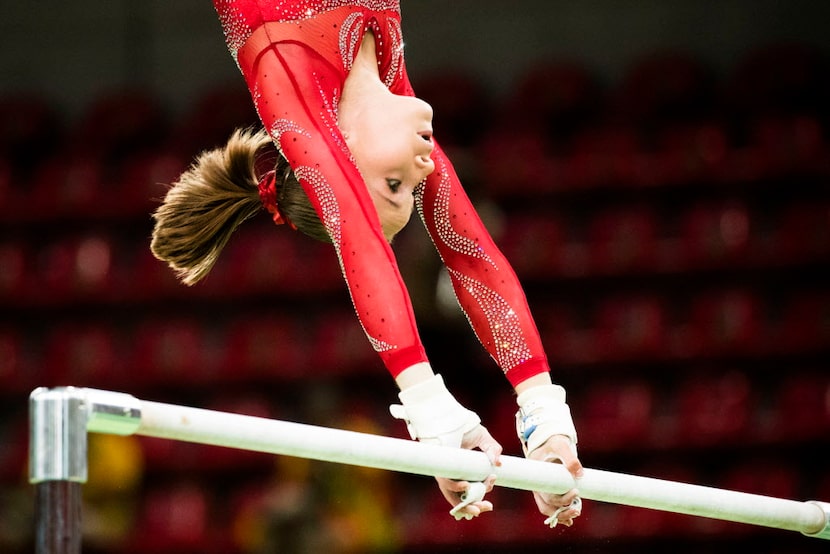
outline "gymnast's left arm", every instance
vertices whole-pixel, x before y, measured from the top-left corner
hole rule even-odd
[[[526,456],[533,459],[562,463],[576,479],[581,478],[583,470],[576,451],[577,436],[563,388],[552,383],[547,358],[523,290],[513,269],[493,240],[461,185],[454,169],[437,142],[432,156],[436,169],[416,191],[416,203],[420,215],[446,267],[458,302],[480,342],[502,370],[518,395],[517,432]],[[569,526],[582,510],[577,490],[573,489],[562,496],[533,493],[539,510],[549,518],[545,522],[551,526],[561,523]]]

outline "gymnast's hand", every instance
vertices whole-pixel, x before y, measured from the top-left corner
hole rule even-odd
[[[561,386],[545,383],[523,388],[517,399],[519,410],[516,415],[516,431],[526,457],[530,459],[547,462],[562,463],[576,480],[583,476],[583,469],[578,457],[576,448],[577,438],[569,407],[565,401],[565,391]],[[582,505],[578,490],[575,488],[562,495],[534,492],[534,498],[541,513],[548,516],[544,523],[554,528],[558,523],[571,527],[575,518],[581,514]]]
[[[581,502],[578,489],[574,488],[562,495],[534,492],[534,499],[539,510],[543,514],[550,517],[544,522],[551,527],[561,524],[569,527],[573,525],[574,519],[581,514]],[[526,455],[528,459],[558,463],[562,463],[569,472],[577,479],[583,476],[583,468],[569,437],[562,435],[552,435],[539,447]]]
[[[469,520],[483,513],[493,511],[493,504],[476,496],[476,487],[467,481],[459,481],[440,477],[436,477],[440,489],[444,497],[454,508],[450,513],[458,520],[463,519]],[[500,458],[502,447],[483,426],[479,425],[463,435],[460,447],[468,449],[479,449],[484,452],[493,467],[501,465]],[[491,474],[483,483],[483,492],[488,493],[492,491],[496,478],[496,474]],[[464,494],[469,492],[469,496]]]
[[[407,375],[401,374],[397,380],[402,389],[398,396],[403,404],[390,406],[390,411],[394,418],[405,420],[411,437],[422,442],[457,448],[480,449],[486,454],[492,466],[498,465],[502,447],[481,424],[480,418],[473,412],[463,407],[446,388],[440,375],[435,375],[426,363],[412,367],[415,372],[408,372],[409,376],[416,375],[415,383],[409,382]],[[471,484],[465,481],[437,478],[440,490],[444,496],[454,507],[450,513],[457,519],[468,519],[493,509],[492,503],[483,500],[483,494],[492,490],[495,476],[491,475],[482,483]]]

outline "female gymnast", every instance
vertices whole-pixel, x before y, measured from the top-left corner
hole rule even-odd
[[[238,224],[265,208],[277,224],[283,223],[333,245],[359,320],[369,340],[398,385],[401,404],[391,406],[392,415],[406,422],[412,439],[484,451],[493,465],[498,465],[502,447],[481,424],[480,417],[457,402],[430,365],[417,330],[412,305],[389,242],[417,210],[450,276],[456,296],[479,340],[499,366],[518,396],[517,433],[528,458],[562,463],[578,479],[583,471],[576,453],[576,434],[562,386],[552,384],[547,359],[519,280],[478,217],[451,164],[433,136],[431,106],[414,96],[404,63],[399,0],[214,0],[229,49],[246,82],[265,130],[236,132],[224,148],[204,153],[172,186],[154,216],[153,253],[170,265],[184,283],[192,285],[207,274]],[[459,520],[492,510],[492,504],[478,495],[463,495],[472,484],[438,478],[438,485]],[[549,525],[572,525],[582,508],[575,488],[563,495],[533,494]],[[272,143],[281,155],[275,169],[260,176],[255,173],[256,153]],[[492,474],[478,490],[491,490],[495,480]]]

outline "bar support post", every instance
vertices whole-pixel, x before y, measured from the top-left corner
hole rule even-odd
[[[86,415],[83,408],[83,396],[80,389],[70,388],[49,389],[37,388],[30,396],[29,481],[36,487],[35,506],[35,554],[80,554],[82,529],[81,498],[81,486],[87,479],[87,448]]]
[[[30,439],[29,450],[29,482],[35,486],[35,554],[80,554],[82,541],[82,486],[87,480],[87,435],[90,430],[105,433],[127,435],[134,433],[140,420],[140,403],[131,395],[74,387],[38,388],[31,393],[29,408]]]

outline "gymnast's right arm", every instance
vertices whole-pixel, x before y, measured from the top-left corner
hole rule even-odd
[[[358,317],[369,340],[400,387],[401,405],[392,408],[393,415],[405,421],[413,439],[457,447],[482,448],[495,464],[502,448],[481,424],[477,415],[461,406],[447,390],[440,376],[433,374],[419,336],[410,299],[391,248],[383,234],[377,213],[366,186],[348,150],[338,126],[334,109],[339,75],[313,51],[301,44],[270,42],[256,52],[239,50],[240,65],[263,123],[287,160],[311,201],[331,238]],[[450,503],[455,503],[467,484],[439,481],[442,491]],[[466,507],[464,513],[474,515],[492,508],[487,502]]]

